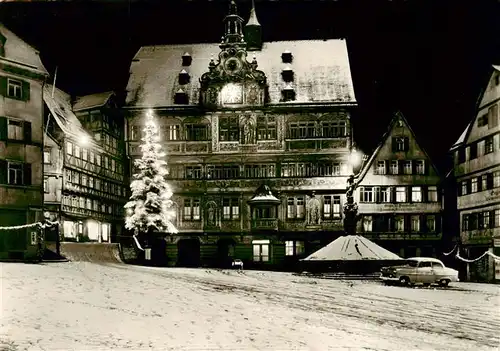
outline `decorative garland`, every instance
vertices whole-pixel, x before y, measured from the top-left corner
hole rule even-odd
[[[52,222],[46,219],[46,223],[39,222],[28,224],[16,226],[4,227],[0,227],[0,230],[13,230],[29,228],[37,227],[37,226],[41,229],[51,227],[55,225],[59,225],[59,222],[57,221]]]
[[[137,238],[136,233],[135,235],[134,233],[133,238],[137,246],[141,251],[145,251],[140,244]]]
[[[497,261],[500,261],[500,257],[488,251],[486,251],[476,259],[467,259],[460,256],[460,249],[458,248],[458,244],[456,244],[454,248],[449,252],[447,253],[443,253],[443,255],[448,256],[452,254],[455,250],[457,251],[455,257],[460,260],[467,263],[472,263],[476,262],[480,260],[484,257],[488,255]]]
[[[471,259],[473,260],[462,258],[459,254],[459,250],[457,250],[456,258],[457,258],[467,263],[472,263],[477,261],[488,255],[497,261],[500,261],[500,257],[495,255],[492,253],[488,251],[485,251],[482,255],[475,259]]]
[[[452,250],[448,253],[443,253],[443,255],[448,256],[450,255],[457,249],[458,245],[457,243]]]

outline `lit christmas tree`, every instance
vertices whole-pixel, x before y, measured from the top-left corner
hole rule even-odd
[[[160,137],[151,111],[147,111],[144,133],[140,147],[142,152],[142,158],[134,161],[138,172],[133,175],[133,180],[130,185],[132,193],[130,200],[124,207],[127,211],[127,217],[125,221],[125,227],[130,230],[134,230],[135,235],[142,234],[150,234],[154,231],[170,233],[178,233],[172,221],[175,215],[172,210],[172,201],[170,200],[172,193],[170,186],[165,182],[165,177],[168,173],[167,168],[167,163],[164,159],[165,153],[161,152]]]

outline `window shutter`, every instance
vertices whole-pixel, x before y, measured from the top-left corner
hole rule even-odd
[[[0,159],[0,184],[7,184],[8,180],[7,175],[8,171],[7,166],[8,168],[8,164],[7,161]]]
[[[496,104],[492,106],[488,112],[488,128],[490,129],[497,126],[498,124],[498,104],[497,106]]]
[[[25,101],[29,101],[30,99],[30,83],[26,81],[22,81],[22,99]]]
[[[401,174],[399,175],[403,174],[404,170],[404,161],[400,160],[396,161],[398,162],[398,174]]]
[[[430,169],[429,171],[430,165],[430,164],[428,160],[424,160],[424,175],[429,175],[430,173]]]
[[[412,160],[411,162],[412,168],[412,172],[411,170],[412,175],[415,175],[417,173],[416,170],[416,165],[417,161],[416,160]]]
[[[442,231],[441,218],[441,214],[436,214],[435,217],[435,232],[437,233],[441,233]]]
[[[30,185],[32,184],[31,179],[32,173],[32,169],[31,164],[26,163],[25,165],[24,163],[24,185]]]
[[[396,138],[394,137],[392,137],[392,152],[396,152],[397,150],[397,145]]]
[[[426,233],[427,231],[426,216],[424,215],[419,215],[420,225],[420,230],[418,230],[422,233]]]
[[[8,133],[7,124],[7,118],[5,117],[0,117],[0,140],[7,140]],[[2,78],[1,76],[0,78]]]
[[[411,232],[411,215],[403,215],[404,225],[404,232],[407,233]]]
[[[32,140],[32,131],[31,122],[24,121],[24,131],[23,129],[24,134],[24,140],[26,144],[30,144]]]
[[[487,185],[488,189],[493,189],[493,175],[494,174],[490,173],[488,174],[487,175]]]
[[[391,187],[391,191],[392,203],[396,203],[396,187]]]
[[[406,189],[407,202],[410,203],[412,203],[412,186],[407,186]]]
[[[477,186],[478,192],[480,192],[484,190],[485,190],[487,189],[483,189],[482,186],[482,178],[481,180],[482,176],[481,178],[480,176],[476,178],[477,180]]]
[[[471,181],[472,180],[468,179],[466,181],[467,194],[471,194]]]
[[[404,151],[407,152],[409,151],[409,139],[408,137],[404,137]]]
[[[0,76],[0,95],[5,96],[7,96],[7,84],[8,82],[7,77],[3,76]]]
[[[427,185],[423,185],[422,187],[421,185],[421,189],[422,193],[421,195],[422,197],[422,201],[423,203],[428,202],[428,187]]]

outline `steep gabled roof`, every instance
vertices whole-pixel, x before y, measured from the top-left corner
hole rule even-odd
[[[0,22],[0,34],[6,39],[4,47],[4,58],[12,62],[38,71],[43,74],[48,75],[48,72],[41,61],[38,50],[37,50],[23,40],[7,28]],[[0,59],[2,59],[1,55]]]
[[[93,140],[92,136],[84,129],[81,123],[71,109],[70,96],[63,91],[57,88],[54,89],[54,96],[52,97],[53,86],[49,84],[44,85],[43,97],[44,101],[51,113],[51,118],[55,118],[54,119],[65,135],[71,136],[77,139],[85,137],[89,140]]]
[[[473,125],[474,121],[474,120],[470,122],[469,123],[463,132],[458,139],[452,146],[449,151],[453,151],[454,150],[458,147],[462,145],[466,140],[468,134]]]
[[[266,73],[270,104],[318,103],[356,104],[346,41],[342,39],[331,39],[329,40],[310,40],[280,41],[263,43],[261,51],[248,51],[247,61],[251,61],[254,54],[258,64],[258,69]],[[130,76],[127,87],[126,105],[140,107],[174,106],[174,94],[179,90],[178,74],[183,68],[190,74],[190,83],[183,85],[183,89],[189,97],[189,107],[199,103],[200,78],[207,70],[212,56],[216,61],[220,50],[219,43],[194,44],[151,46],[141,47],[133,59],[130,68]],[[290,65],[294,72],[293,86],[295,90],[295,101],[281,103],[282,91],[286,84],[282,76],[282,69],[286,67],[281,56],[286,51],[290,51],[294,57]],[[187,52],[193,59],[188,67],[182,67],[182,56]]]
[[[431,161],[431,159],[428,154],[418,141],[416,135],[407,120],[401,112],[397,111],[394,115],[389,124],[388,130],[383,135],[380,142],[366,163],[361,172],[358,178],[358,183],[362,181],[368,171],[371,167],[373,163],[381,149],[386,143],[390,135],[398,120],[402,120],[408,129],[415,141],[417,143],[427,159]],[[432,162],[430,163],[437,175],[441,174],[440,173]]]
[[[466,143],[473,128],[474,124],[478,117],[477,112],[479,109],[485,93],[486,89],[490,82],[495,71],[500,72],[500,65],[492,65],[490,71],[489,80],[488,78],[488,83],[483,86],[476,102],[476,114],[467,126],[464,131],[456,142],[452,146],[449,151],[450,152],[454,150],[458,147],[465,143]]]
[[[78,111],[104,106],[108,102],[109,98],[115,94],[113,91],[98,93],[77,97],[76,101],[73,105],[73,111],[77,112]]]

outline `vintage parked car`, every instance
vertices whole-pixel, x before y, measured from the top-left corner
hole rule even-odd
[[[446,287],[451,282],[459,282],[458,271],[444,266],[444,264],[438,259],[426,257],[416,257],[407,259],[405,265],[388,267],[382,267],[380,277],[386,284],[395,283],[399,283],[402,285],[411,285],[421,283],[425,286],[429,286],[431,284],[438,284],[441,286]]]

